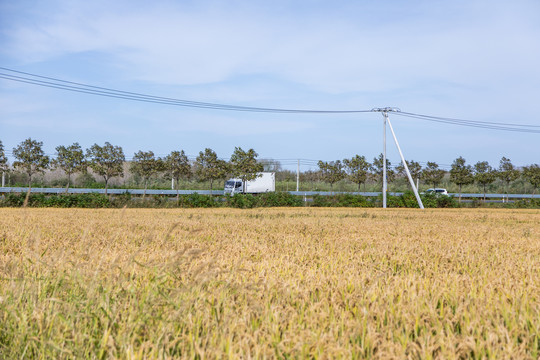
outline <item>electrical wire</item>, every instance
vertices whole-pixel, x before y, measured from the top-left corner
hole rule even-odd
[[[489,122],[469,120],[463,119],[443,117],[427,115],[411,113],[407,112],[400,112],[401,114],[418,116],[421,117],[440,120],[451,121],[471,123],[489,124],[494,125],[502,125],[522,127],[527,127],[540,128],[540,125],[523,124],[511,123],[505,123]]]
[[[193,101],[155,96],[146,94],[124,91],[108,88],[95,86],[48,77],[33,74],[0,67],[0,69],[6,71],[27,76],[14,75],[7,73],[0,73],[0,78],[13,81],[63,90],[95,95],[107,97],[138,101],[153,103],[179,106],[220,110],[252,112],[287,113],[295,113],[300,114],[304,113],[313,114],[335,114],[360,113],[371,112],[371,110],[325,110],[303,109],[290,109],[240,106],[224,104]]]
[[[405,117],[413,118],[428,121],[463,126],[481,128],[493,130],[511,131],[515,132],[534,133],[540,133],[540,125],[523,124],[505,123],[488,122],[468,120],[462,119],[441,117],[426,115],[404,112],[392,112],[392,114]]]
[[[0,66],[0,78],[7,80],[56,89],[100,96],[143,102],[186,107],[219,110],[246,112],[273,113],[318,114],[342,114],[378,112],[385,109],[359,110],[325,110],[303,109],[292,109],[242,106],[169,98],[96,86],[14,70]],[[530,133],[540,133],[540,125],[488,122],[435,116],[390,110],[395,115],[439,123],[495,130]]]

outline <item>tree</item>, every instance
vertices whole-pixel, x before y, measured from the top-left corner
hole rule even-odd
[[[148,182],[149,178],[157,173],[163,169],[163,165],[161,159],[155,157],[154,153],[152,151],[142,152],[144,151],[139,151],[135,153],[130,166],[130,171],[135,174],[143,178],[144,185],[143,200],[146,195]]]
[[[374,158],[371,166],[370,167],[374,180],[382,183],[383,179],[383,155],[382,152],[379,156]],[[391,162],[386,157],[386,166],[387,182],[392,182],[395,177],[395,171],[391,167]]]
[[[364,188],[367,180],[368,175],[371,164],[366,160],[365,156],[356,155],[350,159],[344,159],[343,161],[349,180],[358,185],[358,191],[360,191],[361,184],[364,184]]]
[[[422,166],[417,162],[412,160],[410,161],[406,160],[406,163],[410,173],[413,180],[415,179],[419,179],[421,177],[422,171]],[[399,175],[402,176],[406,177],[406,173],[404,165],[402,161],[397,167],[396,165],[396,170]]]
[[[16,160],[13,164],[14,167],[22,169],[28,176],[28,189],[30,193],[32,177],[35,174],[40,172],[42,173],[48,168],[50,161],[49,157],[46,156],[42,148],[44,142],[41,142],[28,138],[18,145],[17,147],[13,148],[13,155]]]
[[[507,202],[508,200],[508,187],[511,182],[517,179],[520,175],[519,170],[515,168],[510,159],[505,157],[501,157],[499,168],[497,172],[497,177],[503,181],[505,185],[505,192],[507,196]]]
[[[228,163],[224,160],[218,159],[216,152],[209,148],[206,148],[204,152],[200,152],[196,159],[195,166],[195,171],[197,178],[201,181],[210,181],[210,186],[212,192],[213,189],[213,182],[216,180],[225,179],[230,172],[230,168]]]
[[[335,160],[337,161],[333,161],[327,162],[319,161],[318,164],[323,181],[330,183],[331,189],[333,189],[333,184],[345,178],[346,174],[343,168],[343,165],[340,160]]]
[[[539,187],[540,187],[540,166],[537,164],[532,164],[532,165],[524,167],[522,176],[533,186],[533,194],[534,196],[535,189]]]
[[[243,191],[245,191],[246,182],[257,178],[259,172],[263,171],[263,165],[257,162],[256,158],[258,155],[252,148],[245,152],[241,147],[236,147],[230,159],[232,175],[241,179],[243,183]]]
[[[263,171],[268,172],[278,172],[282,171],[282,168],[281,164],[278,160],[270,159],[260,159],[258,162],[263,165]]]
[[[496,178],[496,171],[491,167],[487,161],[477,162],[474,166],[474,179],[477,183],[483,187],[484,201],[486,197],[486,186],[494,182]]]
[[[52,160],[52,164],[54,168],[60,168],[66,173],[67,177],[66,194],[69,188],[70,184],[71,175],[75,173],[80,172],[86,171],[87,165],[83,151],[79,144],[76,142],[68,147],[62,146],[56,147],[57,154],[56,158]]]
[[[104,146],[100,146],[96,144],[93,145],[85,152],[89,162],[89,167],[97,174],[103,177],[105,184],[105,194],[107,194],[108,186],[108,182],[112,177],[123,176],[123,165],[125,158],[122,148],[119,146],[112,146],[109,142],[105,142]]]
[[[9,167],[8,160],[5,154],[4,147],[2,142],[0,139],[0,171],[3,173],[8,171]]]
[[[179,201],[179,195],[178,186],[180,178],[189,178],[191,175],[191,166],[188,158],[183,150],[179,151],[172,151],[169,155],[165,157],[164,162],[164,169],[169,173],[171,177],[174,181],[177,194],[177,201]]]
[[[450,180],[459,186],[459,203],[461,200],[462,186],[470,184],[474,182],[473,171],[472,166],[466,164],[466,160],[460,156],[459,158],[455,159],[451,166],[450,175]]]
[[[438,184],[442,181],[446,172],[442,169],[439,169],[439,165],[437,163],[433,162],[427,162],[427,166],[422,171],[422,177],[425,182],[433,185],[433,188],[436,188]]]

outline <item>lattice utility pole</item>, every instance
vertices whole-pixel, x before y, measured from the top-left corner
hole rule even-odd
[[[398,112],[402,111],[398,108],[387,107],[385,108],[373,108],[372,111],[377,112],[381,112],[383,116],[383,190],[383,208],[387,208],[387,181],[386,158],[386,124],[388,123],[403,164],[406,171],[407,176],[412,188],[420,208],[425,209],[418,193],[417,187],[415,185],[402,152],[400,147],[396,136],[388,116],[388,112]]]

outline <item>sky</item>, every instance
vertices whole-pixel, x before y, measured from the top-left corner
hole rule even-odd
[[[381,107],[396,107],[405,112],[478,121],[540,125],[538,105],[540,91],[540,1],[460,0],[361,1],[275,0],[226,1],[52,0],[0,0],[0,67],[95,86],[176,99],[254,107],[323,110],[368,110]],[[28,137],[44,142],[44,151],[54,157],[56,146],[77,142],[84,148],[107,142],[122,146],[128,159],[141,149],[163,157],[174,150],[183,150],[192,157],[209,147],[228,160],[236,147],[256,149],[260,158],[279,159],[285,167],[293,167],[299,158],[305,171],[318,160],[330,161],[364,155],[371,160],[383,151],[383,117],[377,112],[338,114],[291,114],[224,111],[148,103],[84,94],[0,79],[0,138],[9,157],[13,148]],[[519,166],[540,162],[540,133],[515,132],[458,126],[389,114],[405,158],[425,163],[432,160],[447,168],[460,155],[470,164],[486,160],[496,168],[503,155]],[[387,129],[388,159],[397,166],[400,156]]]

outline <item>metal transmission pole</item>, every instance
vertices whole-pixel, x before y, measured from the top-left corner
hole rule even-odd
[[[382,188],[383,194],[383,208],[387,208],[387,177],[386,156],[386,125],[388,118],[387,112],[383,112],[383,190]]]
[[[300,172],[299,169],[300,165],[300,161],[298,158],[297,167],[297,171],[296,188],[297,193],[299,190],[299,176]]]
[[[383,177],[382,182],[383,182],[382,186],[383,200],[383,208],[387,208],[387,179],[386,156],[386,125],[388,118],[388,111],[401,111],[396,108],[385,107],[387,108],[373,108],[372,111],[381,112],[383,116]]]
[[[387,197],[386,156],[386,125],[387,121],[392,133],[395,143],[397,147],[408,178],[420,208],[425,209],[418,193],[417,187],[415,185],[400,147],[397,138],[393,129],[390,121],[388,117],[388,112],[398,112],[402,111],[398,108],[385,107],[387,108],[375,108],[371,111],[377,112],[381,112],[383,116],[383,127],[384,125],[383,134],[383,208],[387,208]]]

